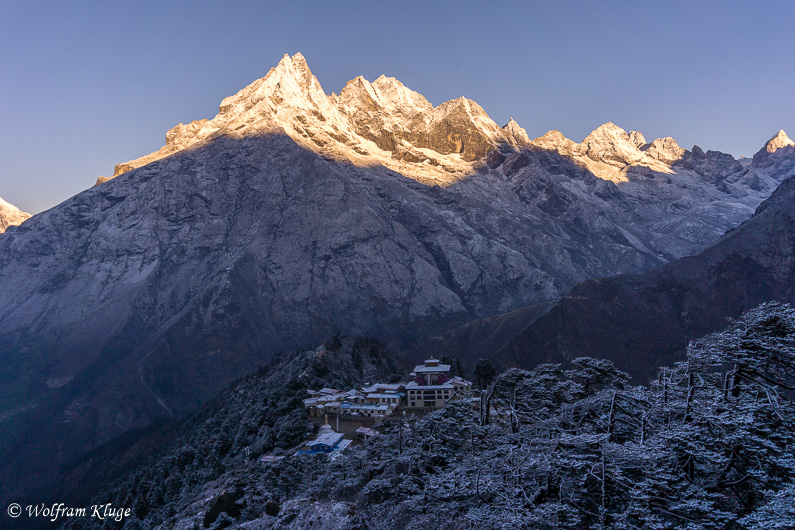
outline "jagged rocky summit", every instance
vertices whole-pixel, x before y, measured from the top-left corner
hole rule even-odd
[[[0,430],[0,475],[17,479],[0,485],[2,496],[46,482],[56,468],[74,461],[91,449],[159,419],[184,416],[231,381],[282,352],[341,333],[373,336],[399,348],[478,319],[559,298],[581,280],[648,270],[701,249],[749,217],[789,171],[793,156],[788,146],[773,147],[770,156],[743,165],[729,155],[695,148],[687,152],[666,138],[647,145],[643,136],[606,123],[578,145],[555,131],[533,141],[514,120],[500,128],[475,102],[461,98],[435,106],[393,78],[353,79],[337,94],[326,95],[301,55],[287,56],[268,74],[222,102],[217,117],[172,128],[162,150],[116,167],[115,176],[0,236],[0,406],[0,417],[18,427]]]
[[[422,95],[408,88],[395,78],[382,75],[372,83],[360,76],[348,82],[339,94],[326,95],[301,53],[291,56],[287,55],[268,74],[222,102],[216,117],[178,125],[166,133],[166,145],[155,153],[115,166],[113,177],[221,135],[242,136],[283,132],[303,147],[363,166],[382,165],[416,180],[445,185],[472,174],[485,164],[500,165],[506,152],[515,152],[524,148],[550,150],[570,158],[599,178],[617,183],[630,181],[632,175],[647,175],[651,172],[680,175],[690,168],[700,174],[720,171],[723,178],[735,173],[744,173],[738,161],[723,153],[709,152],[713,168],[692,163],[708,156],[696,146],[692,152],[679,147],[673,138],[659,138],[648,144],[640,131],[627,132],[610,122],[600,126],[578,144],[554,130],[532,141],[513,117],[504,127],[498,126],[476,102],[462,97],[434,106]],[[759,152],[773,153],[792,144],[783,130]],[[775,187],[776,177],[766,185]],[[102,176],[97,183],[111,180]]]
[[[503,128],[494,123],[477,103],[462,97],[435,107],[422,95],[407,88],[395,78],[382,76],[371,83],[360,76],[348,82],[339,94],[326,95],[317,79],[311,72],[301,53],[291,56],[286,55],[268,74],[222,102],[215,118],[177,125],[166,133],[166,145],[157,152],[116,166],[113,177],[219,136],[244,137],[254,134],[284,133],[304,148],[363,166],[381,165],[405,173],[422,182],[446,183],[471,173],[492,147],[502,144],[518,147],[527,143],[527,134],[514,121]]]
[[[0,233],[3,233],[9,226],[17,226],[32,216],[30,214],[20,211],[17,207],[0,198]]]

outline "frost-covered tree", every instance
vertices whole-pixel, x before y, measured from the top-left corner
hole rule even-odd
[[[195,439],[185,439],[146,470],[122,483],[114,498],[134,506],[142,527],[151,527],[157,517],[170,516],[165,527],[175,526],[179,514],[196,508],[206,485],[220,483],[240,497],[241,515],[221,519],[233,526],[256,519],[261,527],[289,527],[302,499],[339,510],[356,510],[356,520],[384,530],[421,526],[443,529],[509,528],[730,529],[795,528],[795,345],[795,310],[784,304],[766,304],[729,323],[728,329],[690,343],[685,361],[661,369],[658,377],[647,386],[631,386],[628,376],[606,360],[578,358],[565,370],[559,365],[541,365],[532,370],[509,369],[484,386],[481,401],[458,401],[421,418],[395,419],[382,427],[383,434],[330,460],[323,456],[293,456],[266,466],[227,455],[221,477],[215,470],[218,446],[239,456],[243,440],[259,441],[268,448],[300,438],[301,403],[295,403],[290,390],[302,376],[294,377],[287,384],[267,385],[268,407],[261,407],[262,395],[252,392],[238,404],[234,423],[220,413],[204,415]],[[350,364],[367,362],[367,348],[361,348]],[[162,506],[176,496],[183,504],[173,503],[174,516]],[[317,375],[310,365],[303,365],[307,379]],[[235,430],[229,439],[218,434],[220,429]],[[279,367],[270,367],[269,378],[278,376]],[[251,433],[251,425],[261,425],[259,433]]]

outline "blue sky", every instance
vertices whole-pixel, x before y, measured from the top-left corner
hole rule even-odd
[[[501,125],[513,116],[534,138],[554,127],[577,142],[603,122],[611,121],[626,129],[640,130],[649,139],[671,135],[686,149],[694,144],[749,157],[781,127],[795,136],[794,67],[795,4],[791,2],[471,2],[249,2],[233,1],[39,2],[4,0],[0,6],[0,101],[2,116],[0,151],[0,196],[29,212],[40,212],[91,186],[99,175],[110,175],[114,165],[160,148],[166,131],[177,123],[215,116],[219,102],[267,72],[286,53],[302,52],[327,93],[340,90],[346,81],[360,74],[371,80],[383,73],[394,76],[436,104],[462,95],[476,101]]]

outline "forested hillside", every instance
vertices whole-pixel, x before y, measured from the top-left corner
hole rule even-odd
[[[299,413],[292,381],[282,391],[241,384],[223,399],[239,394],[235,409],[247,411],[243,415],[209,414],[178,444],[152,464],[115,486],[113,504],[133,506],[137,517],[127,521],[127,528],[243,527],[248,528],[403,528],[416,525],[438,528],[783,528],[795,518],[795,407],[790,399],[795,383],[795,310],[786,305],[766,304],[749,312],[726,329],[689,345],[687,361],[661,369],[658,377],[647,386],[628,386],[629,377],[607,361],[580,357],[569,371],[557,365],[542,365],[531,371],[512,369],[501,374],[484,395],[481,404],[463,400],[422,419],[395,422],[385,434],[330,461],[324,456],[296,456],[269,464],[243,458],[243,447],[284,447],[300,440],[300,419],[288,422],[295,428],[266,429],[268,442],[264,444],[255,421],[248,430],[239,428],[267,404],[296,402],[284,408],[285,417]]]

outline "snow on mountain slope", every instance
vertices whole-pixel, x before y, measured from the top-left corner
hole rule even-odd
[[[287,55],[262,78],[221,102],[218,114],[211,120],[194,121],[187,125],[179,124],[167,133],[165,146],[155,153],[116,166],[113,177],[222,134],[234,137],[283,132],[302,146],[338,160],[345,160],[360,166],[382,165],[424,182],[447,183],[471,173],[477,160],[481,159],[492,146],[502,143],[518,146],[527,142],[518,125],[506,131],[492,121],[481,107],[471,100],[459,98],[434,107],[421,95],[409,89],[394,78],[381,76],[372,83],[360,76],[348,82],[339,94],[326,95],[316,77],[311,73],[303,56],[299,53],[291,57]]]
[[[21,211],[13,205],[0,198],[0,233],[2,233],[10,226],[15,226],[19,225],[26,220],[31,217],[31,215]]]
[[[621,194],[641,203],[664,204],[670,215],[661,220],[655,212],[656,226],[667,232],[684,223],[685,238],[703,245],[750,216],[754,209],[794,167],[793,143],[781,130],[747,168],[727,155],[694,147],[692,152],[681,148],[673,138],[658,138],[647,144],[643,135],[635,130],[628,133],[611,122],[597,128],[578,144],[554,130],[533,141],[513,119],[500,128],[477,103],[462,97],[435,106],[393,77],[381,76],[372,83],[360,76],[348,82],[338,94],[327,95],[300,53],[293,56],[287,55],[263,77],[221,102],[218,114],[212,119],[176,125],[166,134],[166,145],[155,153],[115,166],[114,177],[158,159],[224,135],[235,138],[283,132],[304,148],[363,167],[381,165],[420,182],[450,186],[484,169],[484,164],[506,175],[506,168],[499,166],[510,153],[544,150],[556,152],[597,178],[620,185]],[[699,230],[690,221],[718,225],[705,240],[688,233]],[[593,189],[580,190],[579,194],[591,195]],[[728,215],[726,223],[715,219]]]
[[[348,82],[338,94],[327,95],[301,54],[287,55],[263,77],[221,102],[217,116],[174,127],[166,134],[166,145],[158,151],[115,167],[114,176],[223,136],[237,138],[278,133],[287,135],[301,146],[329,158],[363,167],[385,166],[419,182],[472,190],[472,175],[486,173],[513,186],[524,202],[575,205],[575,209],[596,202],[607,217],[629,224],[620,237],[663,260],[693,253],[752,215],[754,208],[775,189],[779,182],[795,170],[794,144],[782,130],[745,166],[729,155],[694,147],[691,152],[680,147],[673,138],[658,138],[649,143],[639,131],[627,132],[611,122],[597,128],[578,144],[554,130],[533,141],[513,119],[500,128],[477,103],[462,97],[435,106],[393,77],[381,76],[372,83],[360,76]],[[545,152],[552,152],[573,163],[561,172],[545,167]],[[649,237],[628,234],[638,228],[651,231],[658,243],[636,245]],[[480,197],[485,182],[478,182],[474,193]],[[544,188],[542,183],[556,180],[552,187]],[[488,190],[500,196],[505,190]]]

